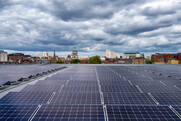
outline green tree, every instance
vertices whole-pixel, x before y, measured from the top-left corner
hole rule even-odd
[[[76,64],[80,63],[80,60],[78,59],[73,59],[69,62],[72,64]]]
[[[100,56],[94,56],[89,58],[89,63],[92,64],[101,64],[102,62],[100,58]]]
[[[56,61],[57,64],[61,64],[65,63],[61,60]]]
[[[152,64],[153,62],[153,60],[149,59],[147,59],[146,62],[146,64]]]

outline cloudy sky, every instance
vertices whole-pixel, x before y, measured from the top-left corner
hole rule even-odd
[[[84,56],[101,55],[105,55],[105,50],[109,49],[118,53],[118,54],[126,52],[142,52],[146,53],[165,52],[181,52],[181,0],[0,0],[0,49],[10,52],[25,52],[26,54],[37,55],[41,55],[43,50],[50,52],[55,49],[59,56],[65,56],[72,53],[71,52],[76,45],[80,55]]]

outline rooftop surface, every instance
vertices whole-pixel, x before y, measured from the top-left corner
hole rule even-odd
[[[181,66],[171,65],[117,65],[67,65],[69,67],[38,78],[21,85],[16,86],[0,93],[0,120],[6,121],[7,120],[51,121],[105,121],[138,120],[136,121],[143,120],[147,121],[150,120],[181,120]],[[0,66],[0,77],[0,81],[5,80],[17,80],[18,78],[25,77],[53,69],[62,66],[60,65],[48,65],[44,66],[36,65],[32,66],[24,65],[19,66]],[[15,68],[22,71],[14,71]]]

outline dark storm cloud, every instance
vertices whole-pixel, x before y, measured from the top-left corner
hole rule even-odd
[[[6,6],[10,5],[9,0],[0,0],[0,10],[4,8]]]
[[[76,46],[80,52],[90,53],[89,55],[97,53],[101,53],[105,52],[105,49],[110,49],[119,53],[124,52],[133,52],[137,51],[148,52],[154,52],[164,50],[174,51],[177,52],[181,43],[180,34],[181,36],[181,3],[177,0],[154,0],[150,1],[142,0],[73,0],[25,0],[0,0],[0,49],[24,51],[50,51],[55,50],[63,52],[71,51]],[[176,49],[172,48],[176,47]]]
[[[78,20],[97,19],[101,19],[110,18],[113,14],[114,12],[119,11],[120,8],[126,8],[126,6],[133,5],[142,2],[143,0],[104,0],[80,0],[74,1],[76,0],[72,0],[66,1],[68,0],[64,0],[60,1],[56,1],[48,2],[48,4],[41,3],[41,1],[38,5],[41,10],[49,12],[54,15],[66,21],[73,20]],[[53,6],[54,7],[49,6],[49,4]]]

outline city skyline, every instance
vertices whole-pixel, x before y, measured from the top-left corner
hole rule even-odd
[[[181,52],[181,41],[180,37],[181,33],[181,16],[179,13],[181,12],[180,5],[181,7],[181,2],[176,0],[159,0],[161,1],[153,0],[151,1],[139,0],[103,1],[90,0],[64,1],[50,1],[46,0],[42,1],[30,0],[25,1],[23,0],[17,0],[7,1],[5,0],[0,2],[0,30],[0,50],[4,50],[9,53],[16,52],[20,52],[34,56],[41,56],[43,51],[48,51],[52,55],[55,48],[57,55],[64,56],[71,54],[72,50],[75,46],[78,48],[80,56],[89,56],[100,55],[105,56],[105,50],[109,49],[119,54],[127,52],[141,52],[150,55],[158,52],[161,53],[176,53]]]

